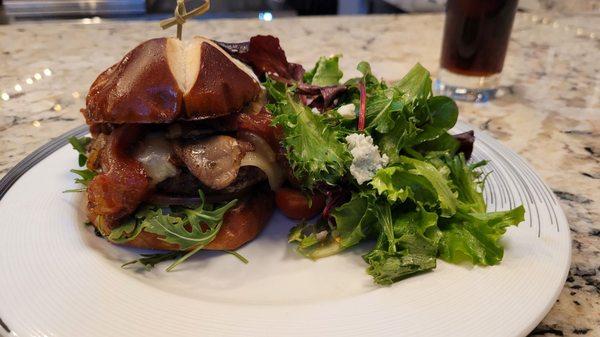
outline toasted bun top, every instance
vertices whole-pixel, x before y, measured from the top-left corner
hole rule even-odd
[[[189,41],[183,42],[174,38],[160,38],[148,40],[132,50],[119,62],[101,73],[92,85],[86,99],[86,109],[82,110],[88,124],[101,123],[167,123],[177,120],[203,120],[227,115],[238,110],[257,97],[261,89],[258,81],[249,68],[231,56],[210,40],[200,37],[196,37]]]

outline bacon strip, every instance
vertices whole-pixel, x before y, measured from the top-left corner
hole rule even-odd
[[[89,218],[103,235],[107,235],[113,227],[118,225],[118,220],[132,213],[144,199],[150,189],[148,177],[142,165],[131,156],[133,146],[141,136],[141,127],[133,125],[123,125],[112,132],[108,137],[108,144],[102,156],[104,173],[97,175],[90,183],[88,187],[88,204]]]
[[[279,128],[272,125],[272,114],[263,106],[260,110],[252,111],[244,111],[236,116],[236,123],[238,128],[238,132],[248,132],[256,134],[265,140],[276,153],[279,148],[279,141],[282,136],[282,130]]]

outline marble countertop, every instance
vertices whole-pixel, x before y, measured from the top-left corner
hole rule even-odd
[[[573,245],[572,265],[566,285],[552,310],[532,334],[536,336],[600,336],[600,174],[600,15],[546,16],[519,13],[515,23],[502,81],[509,87],[507,95],[491,103],[479,104],[460,103],[461,119],[489,133],[528,160],[558,196],[570,222]],[[156,22],[89,20],[21,23],[0,27],[0,177],[28,154],[51,139],[83,123],[79,110],[83,106],[87,89],[98,74],[116,61],[127,51],[145,39],[172,34],[161,30]],[[416,61],[435,72],[438,67],[443,18],[440,14],[430,15],[308,18],[277,19],[271,22],[252,20],[193,21],[186,24],[184,36],[203,35],[224,41],[242,41],[255,34],[272,34],[279,37],[290,60],[310,66],[321,55],[343,53],[341,64],[349,77],[357,74],[353,69],[359,60],[369,60],[376,74],[384,74],[387,80],[399,79]]]

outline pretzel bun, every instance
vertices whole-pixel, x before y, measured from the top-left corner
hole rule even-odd
[[[261,90],[258,80],[247,66],[235,59],[213,42],[203,37],[196,37],[187,42],[172,38],[157,38],[144,42],[126,54],[122,60],[101,73],[93,83],[86,98],[86,109],[82,110],[87,123],[91,125],[98,123],[168,123],[178,120],[203,120],[227,115],[237,111],[256,98]]]

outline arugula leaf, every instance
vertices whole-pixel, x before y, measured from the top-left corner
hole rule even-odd
[[[320,57],[316,64],[314,68],[304,74],[304,82],[314,85],[323,86],[330,86],[339,84],[340,79],[343,77],[343,73],[339,68],[339,61],[340,55],[335,55],[331,57]]]
[[[80,170],[75,169],[71,169],[70,172],[77,174],[80,178],[76,178],[75,181],[77,183],[86,186],[88,186],[89,182],[97,175],[97,173],[88,169]]]
[[[86,165],[87,159],[87,146],[91,141],[91,137],[82,137],[78,138],[73,136],[68,139],[69,142],[75,150],[79,153],[78,162],[79,166],[82,167]],[[74,179],[75,183],[82,185],[82,187],[77,189],[71,189],[63,191],[63,193],[78,192],[82,192],[86,191],[89,183],[97,174],[97,173],[89,169],[78,170],[76,169],[72,169],[69,171],[76,174],[80,177]]]
[[[97,174],[97,173],[89,169],[78,170],[76,169],[72,169],[69,171],[76,174],[80,177],[74,179],[75,183],[82,185],[82,187],[80,188],[74,189],[70,189],[63,191],[63,193],[80,192],[85,192],[87,189],[87,187],[91,181]]]
[[[439,257],[451,263],[459,263],[467,261],[474,264],[485,265],[494,265],[499,263],[502,259],[504,250],[499,241],[501,237],[505,232],[507,227],[517,225],[524,220],[524,209],[522,205],[511,210],[507,211],[487,213],[457,213],[455,217],[451,218],[447,224],[441,228],[442,236],[439,245]]]
[[[165,261],[174,260],[179,261],[185,256],[185,252],[181,251],[173,251],[165,253],[140,254],[140,258],[125,263],[120,267],[125,267],[134,264],[139,263],[144,266],[146,270],[150,270],[157,264]],[[223,251],[234,256],[246,265],[250,262],[243,256],[235,251]]]
[[[135,218],[121,226],[114,229],[108,237],[108,240],[117,243],[124,243],[133,240],[143,231],[158,235],[160,240],[173,244],[178,245],[179,250],[186,251],[193,247],[200,245],[204,246],[212,241],[218,232],[223,220],[224,213],[233,207],[237,202],[236,198],[215,210],[206,210],[202,203],[198,208],[192,209],[174,209],[166,208],[167,214],[163,214],[163,208],[152,206],[144,207],[136,213]],[[204,224],[208,229],[203,228]]]
[[[277,96],[271,95],[271,97],[281,97],[282,99],[267,106],[274,116],[273,124],[281,126],[285,136],[282,142],[287,152],[287,158],[294,174],[299,180],[303,181],[306,188],[312,189],[317,182],[323,182],[330,185],[335,185],[347,171],[348,167],[353,159],[348,151],[345,143],[341,142],[341,132],[329,126],[322,115],[314,114],[310,109],[293,98],[287,88],[284,94]],[[264,83],[270,92],[278,90],[269,82]]]
[[[223,251],[235,257],[243,263],[246,264],[250,263],[249,262],[249,260],[238,252],[236,251],[227,250]]]
[[[140,254],[140,258],[127,262],[121,265],[122,268],[126,267],[126,266],[138,263],[142,264],[146,270],[149,270],[159,263],[170,260],[175,260],[179,258],[184,255],[184,252],[178,251],[174,251],[172,252],[164,253],[144,254]]]
[[[134,217],[119,227],[113,229],[107,239],[115,243],[123,243],[133,240],[143,231],[156,234],[160,240],[177,245],[180,251],[188,251],[184,255],[167,268],[167,272],[171,270],[190,256],[214,240],[222,225],[224,214],[237,203],[237,198],[214,210],[211,205],[205,205],[203,192],[199,191],[201,202],[197,208],[162,208],[148,205],[140,209]]]
[[[68,139],[69,142],[75,150],[79,153],[78,162],[79,166],[82,167],[86,164],[87,160],[87,145],[91,142],[91,138],[89,137],[82,137],[78,138],[74,136]]]

